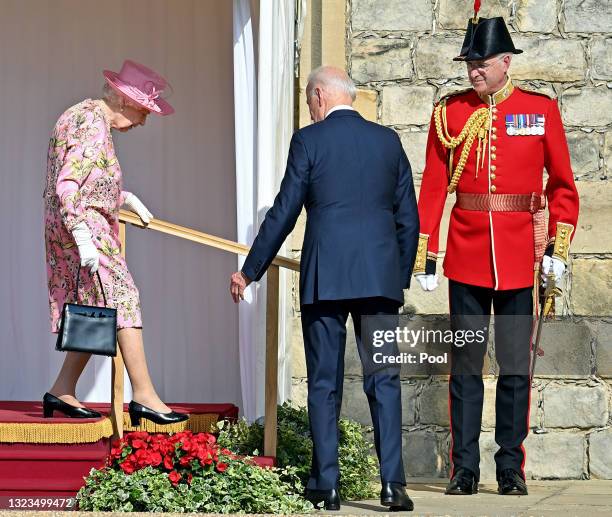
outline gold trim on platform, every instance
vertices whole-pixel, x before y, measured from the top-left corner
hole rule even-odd
[[[85,423],[57,423],[53,424],[39,423],[0,423],[0,443],[29,443],[50,444],[55,443],[59,444],[92,443],[113,436],[113,426],[110,417],[95,422]]]
[[[174,433],[188,430],[194,432],[209,432],[213,431],[218,420],[218,414],[207,413],[203,414],[194,414],[190,415],[189,419],[185,421],[166,425],[160,425],[143,418],[139,426],[132,426],[132,424],[129,413],[123,412],[124,422],[124,432],[145,431],[151,433]]]
[[[85,423],[0,423],[0,443],[68,444],[83,443],[93,443],[105,438],[110,438],[113,434],[113,426],[110,418],[106,417],[98,421]],[[214,432],[219,415],[210,413],[190,415],[188,420],[174,424],[160,425],[143,418],[140,426],[133,426],[128,412],[123,412],[124,432],[143,431],[151,433],[174,433],[189,430],[193,432]]]

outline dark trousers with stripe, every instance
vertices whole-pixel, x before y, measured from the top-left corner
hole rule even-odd
[[[366,315],[398,315],[398,302],[384,298],[364,298],[350,300],[324,301],[301,306],[301,312],[308,380],[308,410],[313,447],[311,474],[307,485],[308,489],[327,490],[338,487],[339,479],[338,447],[339,437],[338,422],[342,401],[344,374],[344,357],[346,338],[346,324],[349,313],[352,317],[359,353],[363,354],[364,348],[361,344],[361,318]],[[400,379],[398,374],[382,373],[363,376],[363,389],[367,396],[374,429],[375,445],[380,464],[381,479],[385,482],[394,482],[405,484],[405,478],[402,458],[401,397]]]
[[[497,474],[507,468],[514,469],[524,477],[525,452],[522,444],[528,433],[530,402],[529,352],[532,327],[532,288],[501,291],[459,283],[451,280],[449,284],[451,323],[454,330],[487,330],[487,338],[492,304],[495,315],[495,354],[499,369],[496,390],[496,417],[495,440],[499,447],[495,457]],[[488,338],[483,343],[451,347],[452,368],[449,383],[450,410],[452,439],[451,444],[452,475],[460,467],[469,468],[479,477],[480,452],[479,447],[484,391],[482,372]]]

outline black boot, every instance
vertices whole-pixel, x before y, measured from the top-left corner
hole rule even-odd
[[[52,418],[54,414],[54,411],[58,411],[71,418],[99,418],[102,416],[99,412],[86,408],[75,407],[67,403],[47,392],[44,394],[43,401],[43,414],[44,418]]]
[[[317,508],[320,503],[324,503],[324,509],[334,511],[340,510],[340,497],[337,489],[324,490],[310,489],[306,489],[305,491],[304,498],[308,500]]]
[[[414,505],[412,501],[406,493],[404,485],[399,483],[387,482],[383,482],[380,497],[381,501],[381,505],[390,507],[390,511],[411,511],[414,509]]]
[[[173,424],[187,420],[189,418],[189,414],[178,413],[173,411],[166,413],[157,412],[132,400],[129,405],[129,412],[132,426],[139,426],[141,418],[144,418],[161,425]]]
[[[475,475],[471,470],[464,468],[458,468],[447,486],[445,493],[448,495],[470,495],[478,493],[478,480]]]
[[[518,472],[512,469],[504,469],[498,476],[498,493],[501,495],[528,495],[528,492],[526,482]]]

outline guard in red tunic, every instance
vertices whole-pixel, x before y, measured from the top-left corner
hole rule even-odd
[[[455,60],[465,61],[472,89],[444,97],[433,111],[427,146],[426,161],[419,198],[420,238],[414,272],[423,289],[429,291],[437,287],[436,260],[439,248],[439,227],[447,194],[455,194],[456,200],[451,213],[443,270],[448,278],[451,320],[454,330],[488,328],[492,305],[495,314],[496,358],[500,366],[496,395],[496,441],[499,446],[495,459],[500,494],[527,494],[524,471],[525,455],[523,442],[528,433],[530,397],[529,359],[534,306],[534,292],[540,285],[540,273],[553,274],[560,281],[567,263],[569,248],[578,217],[578,200],[564,131],[556,99],[515,87],[508,74],[512,55],[523,52],[515,48],[503,18],[479,19],[475,16],[469,23],[461,54]],[[447,488],[447,494],[472,494],[478,491],[480,453],[479,447],[484,387],[481,375],[486,347],[486,342],[452,348],[452,367],[449,385],[451,424],[451,479]],[[549,173],[545,185],[543,179],[544,169]],[[546,225],[546,204],[549,218]]]

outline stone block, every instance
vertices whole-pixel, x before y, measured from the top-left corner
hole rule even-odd
[[[566,40],[536,36],[514,36],[513,40],[516,47],[523,50],[523,54],[515,55],[512,60],[511,73],[513,78],[525,80],[566,81],[579,81],[585,78],[587,64],[584,49],[580,41],[576,40]],[[554,63],[563,63],[563,66],[554,66]]]
[[[599,171],[600,165],[600,159],[599,152],[602,145],[600,135],[595,132],[588,133],[580,131],[574,131],[567,134],[567,138],[571,159],[572,167],[576,179],[588,179],[596,177],[594,173]]]
[[[605,172],[606,177],[610,177],[612,174],[612,131],[605,132],[604,143],[604,147],[603,152],[604,156]]]
[[[494,432],[481,432],[479,439],[480,459],[479,470],[480,468],[480,482],[495,481],[496,479],[496,467],[494,459],[495,454],[499,448],[495,441],[495,437]]]
[[[600,431],[592,432],[589,436],[589,469],[591,476],[600,479],[612,479],[612,428]]]
[[[418,401],[417,409],[419,417],[420,424],[438,425],[444,427],[449,427],[448,384],[433,383],[424,387]]]
[[[291,251],[300,251],[302,247],[303,243],[305,230],[306,220],[306,210],[302,209],[295,226],[287,240],[288,246]]]
[[[386,0],[382,2],[378,0],[353,0],[351,17],[352,27],[354,31],[366,30],[371,31],[426,31],[432,29],[433,19],[433,4],[431,0]]]
[[[606,425],[608,418],[608,407],[607,390],[603,384],[585,385],[550,384],[543,390],[544,428],[592,428]]]
[[[420,181],[425,165],[425,159],[427,139],[428,133],[424,131],[404,131],[400,133],[401,141],[411,166],[413,178],[415,182]]]
[[[484,380],[484,398],[482,418],[482,428],[495,428],[495,418],[496,410],[495,412],[496,389],[496,378],[492,378]]]
[[[459,29],[464,30],[467,26],[468,19],[473,13],[473,0],[440,0],[439,5],[439,9],[438,20],[441,28],[446,29]],[[481,8],[479,12],[479,16],[488,18],[498,16],[503,16],[507,21],[510,17],[511,13],[511,0],[501,0],[497,1],[482,2]],[[457,50],[459,52],[460,46]]]
[[[439,449],[439,438],[435,432],[424,430],[412,430],[403,432],[403,460],[406,477],[445,477],[447,474],[444,459]]]
[[[363,391],[361,363],[354,348],[351,350],[347,350],[345,354],[345,375],[343,405],[343,414],[352,418],[357,419],[349,414],[353,413],[358,416],[359,421],[367,425],[371,425],[371,420],[367,398]],[[410,381],[402,380],[402,424],[406,426],[414,425],[416,416],[416,407],[417,393],[419,389],[419,384],[411,379]]]
[[[580,212],[578,220],[578,227],[571,245],[571,253],[612,253],[612,235],[604,221],[612,221],[612,183],[607,181],[578,181],[576,184],[580,199]]]
[[[461,92],[467,89],[471,89],[471,86],[467,77],[467,71],[465,71],[461,79],[457,79],[451,82],[444,84],[440,86],[435,97],[435,102],[437,103],[443,97],[450,94]]]
[[[571,303],[572,312],[577,315],[602,317],[612,315],[612,306],[609,302],[612,298],[612,259],[593,259],[581,258],[573,260],[572,271],[572,280]]]
[[[534,81],[516,80],[515,81],[513,77],[513,81],[516,86],[535,92],[543,94],[555,99],[557,98],[557,94],[554,89],[552,85],[549,83],[538,80]]]
[[[402,426],[410,426],[415,424],[417,411],[416,409],[418,393],[420,389],[420,383],[412,381],[401,381],[402,397]]]
[[[608,80],[612,80],[612,38],[594,38],[592,46],[591,57],[592,66],[591,67],[591,76],[593,79]]]
[[[439,285],[437,289],[433,291],[423,291],[418,282],[413,276],[409,290],[404,290],[404,305],[403,312],[407,313],[426,314],[448,314],[449,310],[448,293],[448,280],[443,274],[442,264],[443,258],[439,257],[437,263],[437,272],[439,281]]]
[[[429,86],[409,86],[392,85],[383,87],[382,94],[382,123],[389,126],[420,125],[428,124],[433,110],[434,88]]]
[[[291,395],[290,399],[291,403],[294,407],[307,407],[307,384],[306,379],[299,379],[293,378],[292,380]]]
[[[293,378],[306,378],[307,376],[305,356],[301,323],[301,317],[291,317],[291,341],[290,345],[291,353],[291,374]]]
[[[603,320],[588,323],[591,329],[595,343],[595,351],[596,373],[600,377],[608,379],[612,378],[612,324],[608,321]]]
[[[463,38],[442,36],[426,36],[419,38],[416,47],[415,62],[417,77],[420,79],[445,79],[463,78],[466,74],[466,68],[464,63],[456,62],[452,60],[459,52],[462,44]]]
[[[565,319],[558,319],[553,321],[545,322],[542,329],[540,345],[545,354],[537,359],[535,375],[539,376],[543,375],[552,377],[587,376],[591,374],[591,343],[592,337],[589,327],[584,323],[575,323]]]
[[[341,416],[361,423],[362,425],[371,426],[372,422],[367,399],[362,387],[362,383],[360,379],[345,379],[344,383],[342,407],[341,412]]]
[[[540,434],[530,433],[524,443],[526,454],[525,474],[528,479],[581,479],[585,474],[586,450],[586,442],[585,437],[582,433],[560,432],[551,432]]]
[[[353,106],[364,118],[373,122],[377,122],[378,114],[377,116],[378,106],[378,93],[374,90],[357,89],[357,94]]]
[[[608,0],[565,0],[563,3],[563,11],[565,22],[564,27],[566,32],[581,32],[585,33],[606,32],[612,32],[612,3]]]
[[[398,79],[411,79],[413,75],[411,56],[411,40],[394,38],[362,38],[353,40],[351,60],[351,77],[358,83],[365,83]]]
[[[557,0],[518,0],[516,8],[516,24],[519,31],[524,32],[528,32],[551,33],[557,29]]]
[[[582,127],[596,127],[607,126],[610,122],[610,113],[612,113],[612,90],[605,87],[585,88],[580,89],[572,88],[565,91],[562,96],[562,116],[565,124]],[[562,61],[565,63],[565,57]]]

